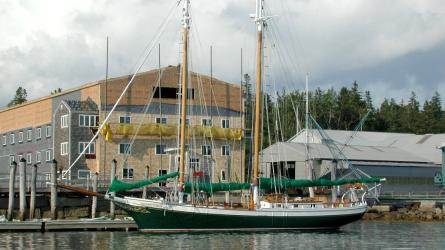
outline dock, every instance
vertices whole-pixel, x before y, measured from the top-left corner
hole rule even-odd
[[[0,232],[7,232],[36,231],[40,232],[59,231],[136,231],[138,228],[134,221],[130,220],[35,220],[37,221],[9,222],[0,222]]]

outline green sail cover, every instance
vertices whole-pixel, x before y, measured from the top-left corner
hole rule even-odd
[[[158,182],[166,180],[170,178],[176,177],[179,176],[179,172],[173,172],[168,174],[159,176],[157,177],[142,181],[129,183],[127,182],[120,181],[116,178],[115,177],[108,191],[111,192],[116,192],[139,188],[148,185]]]
[[[192,183],[188,182],[186,183],[185,184],[185,192],[187,193],[191,193],[193,186],[193,190],[197,192],[202,191],[210,193],[221,191],[226,191],[241,190],[250,189],[251,184],[249,183]]]
[[[347,184],[360,183],[367,183],[380,182],[381,178],[370,178],[346,179],[331,181],[326,179],[310,180],[296,180],[281,178],[277,179],[273,178],[260,178],[260,189],[273,190],[275,187],[280,188],[298,188],[320,186],[339,186]],[[250,189],[252,183],[193,183],[187,182],[185,185],[185,193],[191,193],[192,189],[198,192],[202,191],[210,193],[224,191],[245,190]],[[109,188],[109,192],[116,192],[129,190],[138,188],[179,176],[179,172],[173,172],[168,174],[142,181],[129,183],[121,181],[119,181],[116,177]]]
[[[333,181],[325,179],[311,180],[295,180],[282,178],[276,179],[264,178],[260,178],[260,188],[263,189],[271,190],[276,187],[281,188],[301,188],[305,187],[326,186],[339,186],[347,184],[362,183],[370,183],[379,182],[382,180],[379,178],[365,178],[349,179],[345,179]]]

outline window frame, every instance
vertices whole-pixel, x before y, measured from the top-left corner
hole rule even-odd
[[[227,178],[225,169],[221,169],[220,172],[221,182],[226,182],[228,181]]]
[[[27,141],[32,141],[32,137],[33,131],[32,129],[28,129],[27,132]]]
[[[5,146],[7,145],[7,135],[2,135],[2,145]]]
[[[66,115],[62,115],[61,118],[61,128],[68,128],[68,123],[69,125],[68,119],[69,121],[69,116],[67,113]]]
[[[131,115],[120,115],[119,118],[119,124],[131,124],[132,119]]]
[[[89,179],[87,178],[91,177],[91,172],[90,170],[80,169],[79,169],[77,174],[77,178],[80,179]],[[85,177],[81,176],[80,173],[87,173],[87,176]]]
[[[45,160],[46,162],[50,162],[51,160],[51,149],[47,149],[45,152]]]
[[[32,163],[32,153],[28,152],[26,156],[27,158],[26,157],[27,165],[31,165]]]
[[[39,128],[36,128],[36,140],[42,139],[41,138],[41,127],[37,127]]]
[[[10,133],[10,138],[9,142],[10,140],[10,145],[14,145],[15,143],[15,134],[14,133]]]
[[[202,145],[201,148],[201,154],[204,156],[211,156],[212,154],[212,146],[210,145]]]
[[[230,145],[226,144],[224,145],[222,145],[221,148],[221,156],[230,156],[231,154],[231,149]]]
[[[122,168],[122,178],[125,179],[134,179],[134,168],[130,166],[131,167],[127,166]],[[126,175],[124,175],[125,169],[126,171]]]
[[[131,148],[131,144],[129,143],[119,143],[118,146],[118,154],[126,154],[127,148],[126,150],[125,146],[124,146],[124,150],[125,151],[121,152],[121,145],[127,145],[129,146],[127,147],[130,147],[129,151],[128,149],[128,154],[131,154],[132,148]]]
[[[156,124],[167,124],[167,117],[156,117],[155,121],[156,119]]]
[[[166,150],[167,146],[166,144],[156,144],[155,147],[155,155],[165,155],[167,154],[165,150]],[[160,151],[158,151],[158,150],[158,145],[160,149]],[[162,149],[163,146],[163,151]]]
[[[19,131],[18,136],[18,143],[23,143],[24,136],[23,135],[23,131]]]
[[[36,163],[41,163],[41,153],[42,152],[38,151],[36,153]]]
[[[91,143],[88,147],[89,148],[85,151],[84,155],[95,155],[96,153],[95,148],[95,143]],[[79,142],[78,145],[78,154],[81,154],[84,149],[88,144],[90,142]]]
[[[213,122],[211,118],[202,118],[201,121],[201,125],[204,126],[209,126],[209,127],[213,126]]]
[[[46,135],[47,138],[51,137],[52,130],[52,126],[51,125],[47,125],[45,129]]]
[[[222,119],[221,122],[221,128],[230,128],[230,119]]]
[[[61,149],[60,147],[60,155],[63,156],[68,155],[68,142],[62,142],[60,145]]]

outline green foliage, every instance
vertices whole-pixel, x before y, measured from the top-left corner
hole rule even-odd
[[[350,88],[344,87],[337,92],[333,88],[324,91],[319,88],[309,93],[309,107],[311,115],[315,118],[322,128],[342,130],[353,130],[363,116],[369,111],[371,111],[362,129],[366,131],[395,132],[420,134],[445,132],[445,113],[442,109],[441,96],[437,93],[421,107],[414,91],[406,104],[403,100],[398,104],[393,98],[384,100],[378,108],[374,107],[370,91],[360,92],[358,83],[354,82]],[[300,129],[304,128],[305,110],[305,93],[298,91],[288,93],[284,91],[273,98],[269,95],[264,98],[263,113],[263,148],[278,141],[286,141],[297,133]]]
[[[27,92],[25,88],[19,87],[16,91],[16,93],[14,97],[7,105],[7,107],[11,107],[16,105],[21,104],[27,101]]]

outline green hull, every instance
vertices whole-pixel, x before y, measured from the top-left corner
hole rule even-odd
[[[136,221],[140,231],[157,233],[164,232],[191,232],[232,231],[260,231],[283,230],[325,229],[336,229],[344,225],[360,219],[363,215],[363,213],[344,215],[287,217],[283,216],[249,216],[210,214],[206,214],[187,212],[182,212],[152,208],[136,208],[116,203],[123,209]]]

